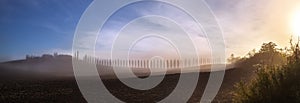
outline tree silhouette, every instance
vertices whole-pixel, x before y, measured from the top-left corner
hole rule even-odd
[[[259,53],[272,53],[276,52],[276,47],[277,45],[275,43],[271,42],[267,43],[263,43],[263,45],[262,45],[260,50]]]

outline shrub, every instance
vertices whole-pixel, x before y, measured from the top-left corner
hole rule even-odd
[[[233,96],[233,101],[236,103],[299,103],[300,101],[300,63],[298,62],[293,62],[295,63],[291,63],[281,66],[266,66],[264,65],[259,67],[256,72],[256,76],[254,79],[247,83],[243,82],[241,82],[235,85],[236,90],[234,91]]]
[[[299,56],[300,58],[300,53],[299,42],[293,44],[291,38],[290,42],[291,46],[290,49],[285,49],[286,52],[278,52],[275,48],[276,44],[271,42],[269,43],[264,43],[260,52],[255,54],[252,58],[253,58],[261,54],[273,54],[277,52],[283,56],[275,59],[273,57],[272,55],[264,55],[268,57],[260,58],[263,59],[269,58],[270,62],[263,62],[257,66],[256,76],[252,80],[248,82],[243,81],[235,85],[236,90],[233,93],[233,101],[236,103],[300,103],[300,61]],[[274,63],[274,60],[276,60],[281,63]]]

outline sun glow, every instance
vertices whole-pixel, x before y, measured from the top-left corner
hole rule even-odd
[[[293,34],[298,35],[296,36],[300,36],[300,9],[295,9],[297,10],[293,13],[291,22],[291,26]]]

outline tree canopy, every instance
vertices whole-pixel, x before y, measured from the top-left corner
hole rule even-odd
[[[263,43],[263,45],[262,45],[260,50],[259,53],[272,53],[276,52],[276,47],[277,45],[275,43],[271,42],[267,43]]]

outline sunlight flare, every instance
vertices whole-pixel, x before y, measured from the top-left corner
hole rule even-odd
[[[294,34],[298,36],[300,36],[300,8],[296,9],[296,10],[293,14],[291,22],[291,26],[293,34]]]

